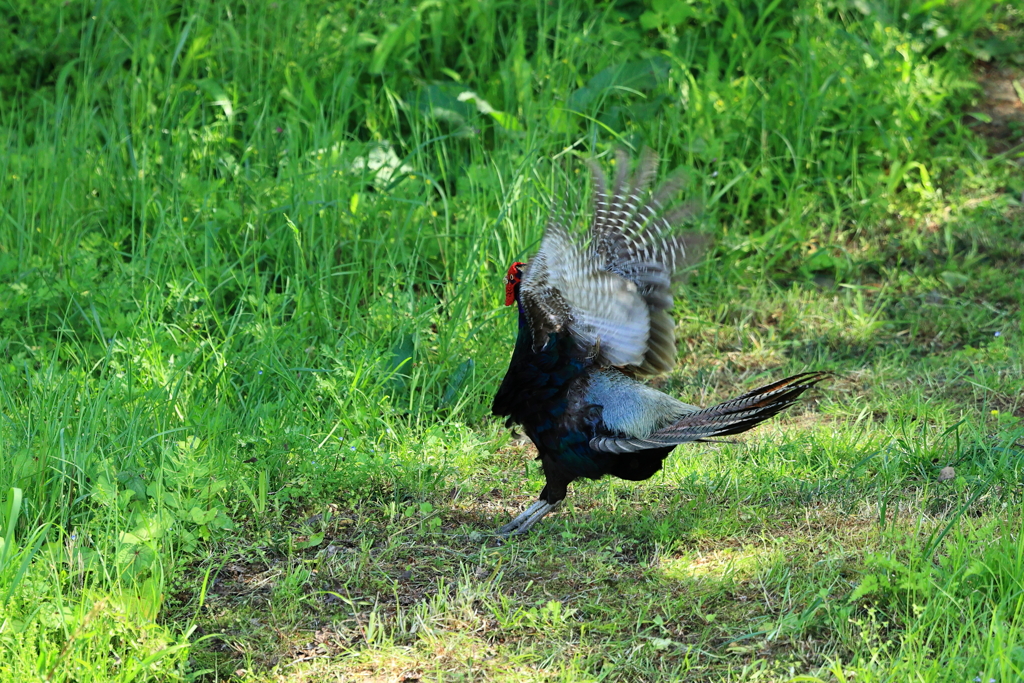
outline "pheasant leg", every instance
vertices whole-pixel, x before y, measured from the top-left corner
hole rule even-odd
[[[543,500],[538,500],[507,524],[501,527],[497,531],[498,535],[506,538],[512,535],[519,535],[525,533],[534,525],[547,514],[556,507],[558,503],[551,504]]]

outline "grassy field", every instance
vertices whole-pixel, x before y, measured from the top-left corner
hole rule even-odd
[[[1017,681],[1024,678],[1024,147],[1024,118],[994,121],[977,82],[979,67],[1017,69],[1016,91],[1024,105],[1024,10],[1018,2],[935,0],[763,0],[306,2],[11,0],[0,5],[0,681],[57,681]],[[685,169],[715,246],[677,296],[680,366],[658,386],[688,402],[707,404],[792,372],[824,368],[837,374],[797,408],[729,444],[681,446],[650,482],[577,482],[563,507],[527,536],[499,546],[491,532],[534,499],[542,484],[532,448],[517,446],[488,407],[514,342],[514,312],[501,306],[505,268],[535,250],[552,197],[586,198],[585,158],[651,145],[669,170]]]

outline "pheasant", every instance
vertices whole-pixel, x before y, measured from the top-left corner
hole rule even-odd
[[[492,413],[506,417],[506,426],[520,425],[537,448],[546,482],[538,500],[497,531],[501,537],[525,533],[565,498],[568,485],[577,478],[597,479],[607,474],[631,481],[647,480],[661,469],[664,460],[677,445],[743,432],[785,409],[829,373],[811,372],[794,375],[706,409],[686,404],[643,383],[641,379],[671,371],[676,361],[671,285],[673,277],[698,256],[707,240],[701,233],[673,233],[694,212],[688,204],[665,208],[681,186],[678,176],[651,193],[647,192],[657,171],[657,157],[645,148],[633,175],[629,174],[629,156],[620,150],[612,188],[597,163],[590,160],[594,188],[593,219],[586,240],[574,240],[559,213],[550,218],[539,249],[529,263],[513,262],[505,279],[507,306],[518,306],[518,336],[507,372],[493,400]]]

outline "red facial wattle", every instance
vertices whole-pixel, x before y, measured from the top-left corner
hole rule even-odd
[[[521,262],[515,262],[510,267],[505,278],[505,306],[511,306],[515,301],[515,288],[519,283],[521,279],[521,269],[524,264]]]

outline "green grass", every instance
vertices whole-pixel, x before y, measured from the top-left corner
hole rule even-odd
[[[983,116],[970,67],[976,57],[1019,61],[1023,16],[1016,2],[698,0],[676,3],[476,2],[43,2],[0,5],[0,678],[5,681],[370,680],[1014,681],[1024,677],[1024,495],[1024,222],[1020,146],[994,157],[967,124]],[[530,449],[516,446],[488,409],[514,340],[514,313],[500,306],[504,269],[536,248],[552,197],[586,197],[585,157],[648,145],[688,177],[716,246],[678,293],[679,367],[658,386],[702,405],[802,369],[832,369],[838,376],[789,413],[726,445],[681,447],[651,482],[578,482],[564,506],[527,537],[499,546],[490,532],[534,499],[543,483]]]

